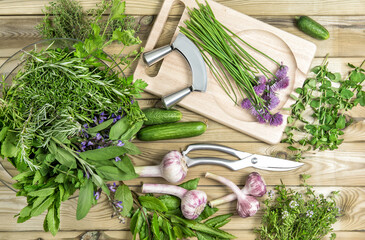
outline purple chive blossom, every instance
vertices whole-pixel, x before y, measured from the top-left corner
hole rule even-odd
[[[285,77],[280,79],[280,81],[276,84],[278,84],[278,88],[280,89],[284,89],[288,87],[289,83],[289,79],[286,75]]]
[[[283,116],[279,113],[277,113],[273,115],[272,116],[270,120],[270,122],[269,120],[271,126],[278,126],[282,124],[283,122]]]
[[[116,184],[114,181],[113,185],[109,185],[108,183],[108,187],[111,192],[116,192]]]
[[[265,76],[260,76],[258,80],[258,83],[261,84],[266,84],[267,80]]]
[[[272,94],[270,100],[269,99],[269,104],[268,109],[271,110],[278,106],[280,102],[279,98],[274,94]]]
[[[98,191],[96,192],[94,192],[94,196],[97,201],[100,197],[100,192]]]
[[[101,140],[102,139],[102,135],[99,133],[97,133],[96,136],[96,140]]]
[[[117,146],[121,147],[125,145],[124,144],[121,140],[118,140]]]
[[[121,161],[121,159],[118,155],[116,158],[115,156],[115,162]]]
[[[251,101],[247,98],[243,99],[243,100],[241,104],[241,107],[245,109],[250,109],[252,106]]]
[[[264,91],[266,86],[264,85],[266,84],[261,84],[253,87],[255,92],[257,95],[261,95]]]
[[[264,124],[262,123],[266,123],[266,120],[262,117],[264,116],[258,115],[256,117],[259,123]]]
[[[276,74],[275,74],[278,79],[282,79],[287,76],[288,68],[288,66],[282,65],[281,65],[277,71]]]

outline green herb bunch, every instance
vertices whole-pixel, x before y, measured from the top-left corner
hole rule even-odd
[[[40,24],[36,26],[36,28],[44,39],[59,38],[71,38],[81,40],[85,40],[93,31],[91,24],[96,22],[101,29],[104,29],[107,23],[103,17],[106,14],[111,11],[114,2],[110,0],[103,0],[94,8],[88,11],[84,11],[79,1],[73,0],[56,0],[49,5],[44,8],[43,12],[45,15]],[[126,16],[122,21],[114,20],[109,23],[106,32],[108,39],[112,36],[114,30],[120,28],[123,30],[132,30],[136,29],[133,17]]]
[[[139,149],[130,142],[141,127],[145,117],[135,100],[147,85],[143,80],[133,80],[133,76],[126,77],[118,71],[120,65],[127,67],[137,58],[142,50],[130,52],[117,61],[111,61],[102,49],[114,42],[123,43],[119,57],[127,46],[139,44],[140,40],[134,36],[134,30],[115,29],[110,40],[106,35],[107,26],[114,20],[120,21],[124,19],[125,2],[114,0],[108,20],[103,31],[96,23],[92,23],[93,32],[83,41],[78,42],[71,48],[55,48],[51,45],[47,48],[40,51],[24,52],[24,63],[11,83],[2,81],[0,105],[0,130],[1,157],[6,158],[21,172],[13,178],[18,181],[13,187],[19,190],[16,195],[26,197],[28,205],[18,214],[18,222],[23,222],[48,210],[44,223],[44,230],[56,235],[60,224],[60,204],[80,189],[76,214],[78,220],[86,216],[92,205],[96,203],[101,191],[109,195],[110,191],[105,182],[113,180],[119,181],[132,179],[138,177],[127,154],[140,154]],[[134,59],[126,60],[133,55]]]
[[[139,234],[139,239],[152,240],[152,239],[171,240],[182,239],[196,236],[198,240],[232,239],[236,237],[224,231],[219,229],[230,221],[231,214],[221,215],[205,220],[217,212],[218,208],[212,208],[207,205],[201,215],[195,220],[188,220],[183,217],[180,207],[180,199],[174,196],[168,195],[163,195],[156,197],[150,194],[140,195],[131,190],[125,185],[120,185],[111,199],[116,211],[114,215],[119,215],[119,219],[123,222],[123,217],[131,217],[130,228],[134,240]],[[188,190],[194,190],[198,187],[199,177],[178,185]],[[114,206],[122,203],[122,209]]]
[[[359,104],[365,107],[365,92],[362,88],[362,84],[365,79],[365,71],[363,67],[365,61],[358,67],[348,64],[352,69],[346,79],[342,80],[340,73],[333,73],[328,70],[328,63],[326,58],[322,65],[314,67],[311,71],[316,75],[312,78],[307,78],[302,87],[295,90],[299,95],[298,97],[291,95],[296,101],[291,107],[291,116],[288,117],[288,125],[285,130],[286,138],[281,141],[290,144],[289,149],[293,151],[297,151],[296,158],[301,160],[303,152],[313,149],[325,150],[329,149],[332,150],[336,149],[344,141],[339,137],[344,134],[343,130],[353,122],[345,113]]]
[[[255,230],[261,240],[274,240],[278,239],[283,240],[317,240],[321,239],[332,231],[332,226],[340,215],[340,211],[338,207],[336,207],[335,197],[339,192],[332,192],[330,196],[326,197],[322,194],[317,195],[311,186],[305,184],[306,188],[305,191],[297,191],[286,187],[282,184],[275,187],[275,191],[269,191],[269,198],[264,201],[265,208],[261,227]],[[336,234],[332,232],[330,239],[336,239]]]

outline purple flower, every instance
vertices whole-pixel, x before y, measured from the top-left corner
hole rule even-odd
[[[260,76],[258,80],[258,83],[260,84],[264,84],[268,81],[267,80],[265,76]]]
[[[121,159],[118,155],[116,158],[115,156],[115,162],[121,161]]]
[[[87,170],[84,174],[84,176],[88,177],[86,178],[89,179],[90,177],[90,175],[88,171]]]
[[[86,146],[87,142],[85,141],[81,142],[82,147],[83,146]]]
[[[288,66],[282,65],[281,65],[275,74],[278,79],[282,79],[287,76],[288,68]]]
[[[250,109],[252,106],[251,101],[247,98],[246,98],[242,100],[241,107],[245,109]]]
[[[106,115],[104,111],[100,113],[100,116],[105,116]]]
[[[269,101],[269,105],[268,106],[269,110],[271,110],[278,106],[280,102],[280,99],[274,94],[272,94]]]
[[[132,105],[134,103],[134,99],[132,99],[131,102]]]
[[[259,123],[264,124],[262,123],[266,123],[265,117],[264,119],[263,116],[259,115],[256,116],[256,117]]]
[[[88,140],[87,146],[93,146],[95,144],[93,142],[89,141]]]
[[[282,124],[283,122],[283,116],[279,113],[275,113],[277,114],[272,115],[270,121],[270,125],[273,126],[278,126]]]
[[[96,192],[94,192],[94,196],[97,201],[100,197],[100,192],[98,191]]]
[[[103,146],[97,146],[97,149],[99,149],[103,148]]]
[[[261,84],[253,87],[255,92],[257,95],[261,95],[264,91],[266,87],[265,84]]]
[[[114,181],[113,185],[109,185],[108,183],[108,186],[109,190],[113,192],[116,192],[116,184]]]
[[[121,140],[118,140],[117,146],[121,147],[125,145],[124,144]]]
[[[95,124],[96,124],[98,120],[96,116],[94,116],[93,121]]]
[[[124,202],[121,201],[119,201],[115,204],[117,208],[123,209],[122,203]]]
[[[85,129],[89,128],[88,124],[85,123],[83,126]]]
[[[118,120],[120,120],[122,118],[121,115],[119,115],[115,118]]]
[[[98,123],[100,124],[104,122],[104,119],[101,118]]]
[[[280,89],[284,89],[288,87],[289,83],[289,77],[285,76],[286,77],[279,79],[281,80],[277,82],[279,90]]]
[[[102,139],[102,135],[99,133],[97,133],[96,136],[96,140],[101,140]]]

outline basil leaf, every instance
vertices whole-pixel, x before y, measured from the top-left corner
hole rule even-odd
[[[56,160],[61,163],[61,164],[66,166],[72,169],[72,168],[76,168],[76,160],[74,156],[69,152],[66,150],[62,148],[57,148],[55,155]]]
[[[152,219],[152,231],[154,235],[157,239],[160,239],[160,231],[159,227],[158,218],[157,214],[154,212]]]
[[[90,134],[99,132],[107,128],[113,123],[113,119],[108,119],[110,120],[105,121],[100,124],[99,124],[96,126],[88,129],[87,132],[90,133]]]
[[[108,166],[97,167],[97,171],[102,178],[107,181],[119,181],[130,180],[138,177],[138,175],[133,173],[125,173],[120,170],[116,167]]]
[[[166,206],[162,201],[155,197],[151,196],[139,196],[139,198],[138,199],[142,206],[149,209],[154,210],[156,210],[164,212],[168,211],[168,210]]]
[[[139,121],[134,124],[122,135],[120,139],[123,140],[130,140],[141,128],[143,124],[143,121]]]
[[[114,158],[122,155],[126,153],[127,151],[124,147],[114,146],[105,147],[105,148],[90,150],[86,151],[79,154],[83,159],[88,159],[97,161],[113,159]]]
[[[164,203],[168,210],[172,210],[179,209],[181,202],[181,200],[177,197],[169,195],[162,195],[157,198]]]
[[[200,178],[194,178],[196,179],[192,179],[183,183],[179,185],[177,185],[188,190],[195,190],[197,188]]]
[[[89,179],[88,178],[84,186],[81,187],[80,190],[78,199],[76,215],[76,219],[79,220],[85,217],[89,211],[92,205],[94,197],[94,190],[92,181]]]
[[[127,131],[130,126],[130,122],[128,118],[126,117],[124,117],[116,122],[111,128],[109,134],[109,139],[114,140],[118,140],[122,135],[123,134]]]
[[[54,201],[55,200],[55,196],[54,195],[47,198],[38,206],[34,208],[34,204],[33,206],[32,213],[31,211],[31,216],[33,217],[37,216],[41,214],[47,209],[49,208]]]
[[[50,195],[54,193],[55,189],[56,188],[43,188],[45,189],[36,190],[38,191],[33,191],[28,193],[28,196],[32,196],[45,197]]]
[[[133,206],[133,199],[131,191],[127,185],[123,184],[124,185],[119,186],[116,192],[115,193],[115,199],[119,200],[117,201],[122,201],[123,207],[123,209],[121,213],[122,216],[127,216],[127,215],[131,210]]]
[[[206,205],[203,211],[196,220],[196,221],[200,222],[200,221],[205,219],[216,213],[218,210],[218,208],[213,208],[208,205]]]

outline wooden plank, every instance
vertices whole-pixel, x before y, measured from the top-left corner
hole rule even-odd
[[[124,224],[119,222],[116,218],[111,219],[111,208],[107,202],[107,198],[103,195],[85,218],[79,221],[75,221],[75,215],[77,202],[77,198],[66,201],[62,204],[61,211],[61,231],[82,231],[91,229],[96,230],[125,230],[129,229],[129,225],[128,221]],[[339,217],[338,222],[334,225],[334,229],[338,231],[365,231],[365,216],[362,210],[365,206],[365,187],[319,187],[315,189],[318,194],[322,193],[326,195],[333,191],[340,190],[340,195],[337,200],[339,208],[342,209],[343,216]],[[0,219],[6,219],[0,226],[0,231],[16,231],[20,228],[24,231],[42,231],[44,215],[32,218],[26,222],[21,224],[16,224],[16,218],[12,217],[19,212],[25,205],[25,199],[22,197],[15,197],[15,194],[5,187],[0,187]],[[254,216],[249,218],[243,219],[236,214],[232,217],[232,221],[222,228],[226,230],[251,230],[260,225],[262,214],[262,209]],[[199,189],[204,191],[208,194],[208,199],[214,199],[230,192],[223,186],[214,186],[208,187],[199,185]],[[236,202],[232,202],[220,206],[218,214],[232,213],[235,212]],[[140,188],[135,188],[135,190],[140,191]],[[259,200],[262,202],[264,197]],[[267,188],[272,190],[272,187]]]
[[[331,37],[327,40],[323,41],[314,39],[299,31],[293,24],[293,17],[291,16],[256,16],[257,19],[281,29],[313,42],[317,45],[317,49],[316,56],[322,57],[329,53],[331,57],[336,57],[340,56],[347,57],[363,57],[363,53],[358,50],[363,48],[363,43],[365,40],[365,25],[361,23],[365,22],[365,16],[313,16],[313,18],[322,23],[329,30]],[[7,57],[14,53],[18,50],[27,45],[38,41],[40,37],[34,28],[41,20],[42,16],[0,16],[1,25],[0,26],[0,40],[2,43],[0,47],[0,57]],[[178,21],[179,17],[174,16],[170,17],[163,33],[160,38],[159,45],[163,45],[170,42]],[[141,29],[138,35],[142,40],[146,40],[152,25],[142,25]],[[136,17],[138,22],[144,23],[140,20],[144,17]],[[117,51],[117,48],[112,48],[111,51]]]
[[[365,12],[365,7],[362,0],[351,0],[347,1],[333,0],[323,0],[325,1],[310,0],[306,1],[298,0],[287,1],[283,0],[269,1],[261,1],[249,0],[245,1],[227,0],[217,0],[217,2],[241,12],[251,15],[290,15],[294,14],[299,15],[304,15],[310,13],[313,15],[361,15]],[[16,1],[8,0],[4,0],[0,2],[0,15],[19,15],[42,14],[41,9],[51,0],[20,0]],[[161,0],[127,0],[126,12],[130,14],[153,15],[157,14],[163,1]],[[81,0],[83,6],[87,9],[95,7],[96,3],[101,2],[98,0]],[[175,7],[173,13],[180,11],[180,7]]]
[[[0,232],[0,239],[13,239],[32,240],[36,239],[49,240],[71,240],[78,239],[87,232],[73,231],[60,231],[56,236],[52,236],[50,233],[38,232],[40,231],[26,232],[20,231],[18,232]],[[131,240],[132,236],[129,231],[119,231],[98,231],[99,235],[99,240]],[[365,236],[365,232],[343,231],[345,232],[335,231],[337,239],[346,240],[363,240]],[[237,237],[236,240],[254,240],[257,235],[251,230],[230,230],[229,232]],[[326,237],[322,240],[329,240],[329,237]]]

